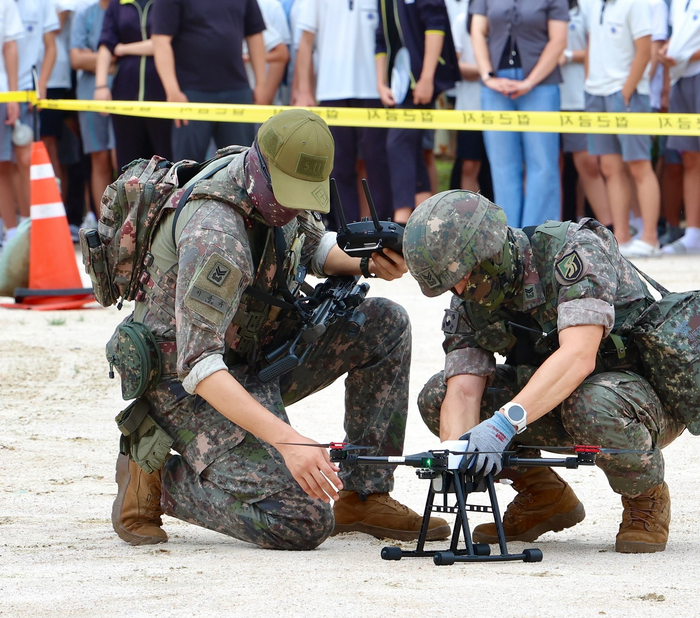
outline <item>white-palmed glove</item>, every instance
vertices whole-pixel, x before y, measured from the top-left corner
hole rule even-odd
[[[502,470],[502,453],[516,434],[516,428],[501,414],[497,412],[491,418],[482,422],[459,439],[469,439],[469,451],[480,453],[474,456],[470,467],[473,474],[481,472],[485,475],[492,471],[495,476]]]

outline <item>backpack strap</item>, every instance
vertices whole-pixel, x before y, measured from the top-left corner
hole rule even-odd
[[[187,202],[194,189],[196,183],[200,180],[210,178],[222,169],[227,166],[235,155],[229,155],[205,165],[201,171],[185,184],[184,191],[180,197],[178,203],[172,223],[172,238],[174,246],[177,247],[176,232],[177,222],[183,208]]]

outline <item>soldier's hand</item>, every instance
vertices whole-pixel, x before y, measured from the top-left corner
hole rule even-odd
[[[384,247],[381,252],[373,253],[370,259],[369,266],[370,272],[378,277],[388,281],[400,278],[407,272],[407,267],[404,259],[402,255]]]
[[[285,444],[274,444],[282,455],[291,474],[305,492],[310,496],[329,503],[331,499],[335,500],[339,499],[338,491],[342,488],[342,483],[336,473],[341,469],[330,461],[330,457],[326,449],[312,446],[300,446]],[[301,437],[300,442],[312,442],[314,441]]]

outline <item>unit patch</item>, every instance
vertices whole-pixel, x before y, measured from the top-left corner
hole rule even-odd
[[[231,262],[219,254],[212,254],[191,284],[184,301],[185,305],[214,325],[220,326],[228,311],[238,290],[242,275],[241,271]]]
[[[457,332],[457,329],[459,321],[459,315],[457,311],[451,310],[445,310],[445,313],[442,324],[442,331],[449,334],[453,334]]]
[[[564,285],[570,285],[580,280],[587,270],[587,265],[584,259],[580,257],[576,250],[570,252],[557,261],[555,265],[555,276],[558,282]]]

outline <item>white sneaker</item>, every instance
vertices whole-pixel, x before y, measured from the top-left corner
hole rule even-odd
[[[623,257],[630,258],[645,258],[660,257],[662,253],[658,246],[654,246],[644,241],[638,239],[634,239],[619,246],[620,253]]]
[[[98,226],[96,217],[92,211],[89,211],[85,216],[81,224],[80,228],[91,229],[97,229]]]
[[[664,246],[661,250],[663,254],[668,255],[695,255],[700,254],[700,248],[696,247],[689,247],[683,243],[683,239],[681,238],[669,244]]]

